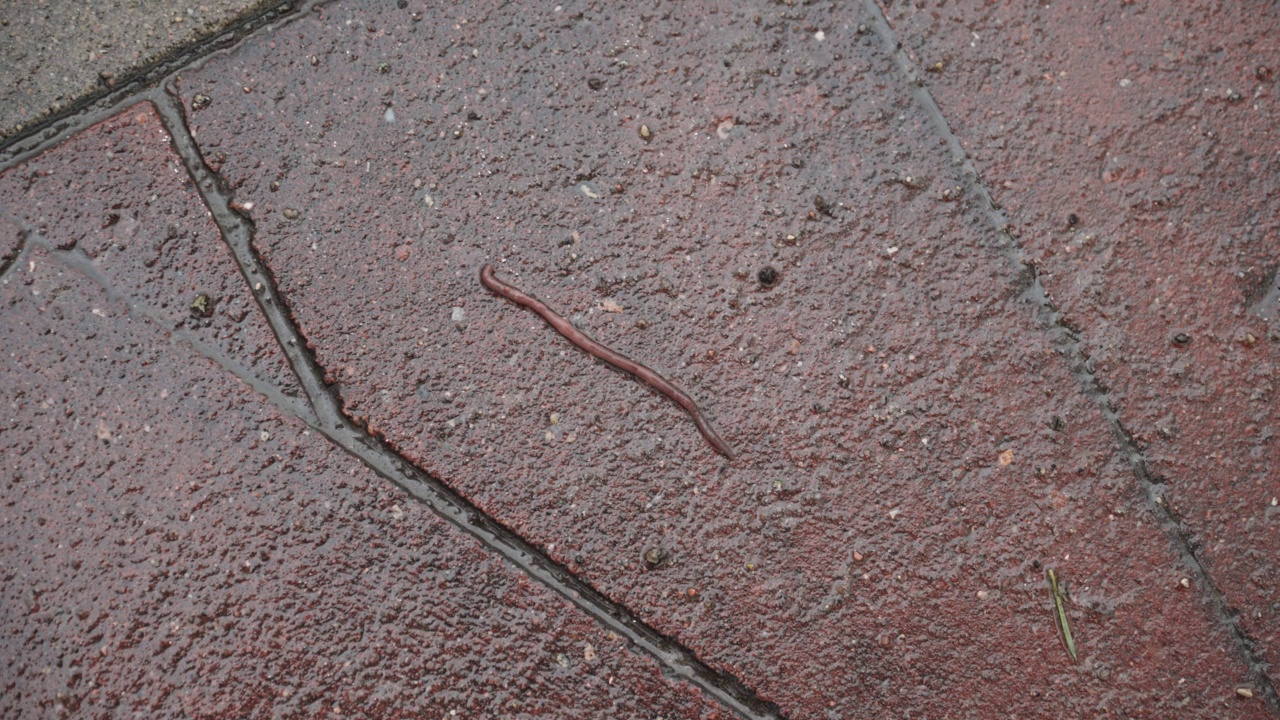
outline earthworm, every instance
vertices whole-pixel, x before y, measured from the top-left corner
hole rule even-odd
[[[691,397],[675,385],[653,370],[599,343],[574,326],[570,321],[559,315],[538,299],[498,279],[492,264],[485,264],[480,271],[480,281],[487,288],[496,294],[536,312],[554,329],[570,341],[590,354],[642,381],[675,403],[689,415],[704,438],[715,450],[731,460],[735,457],[731,447],[720,438]]]

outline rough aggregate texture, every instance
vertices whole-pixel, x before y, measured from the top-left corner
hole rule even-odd
[[[74,251],[90,261],[116,304],[157,323],[169,331],[183,331],[217,349],[220,357],[234,360],[264,381],[295,397],[301,392],[271,332],[239,274],[230,254],[176,155],[152,108],[143,102],[0,177],[0,206],[59,250]]]
[[[654,625],[740,677],[791,717],[1168,715],[1263,717],[1261,703],[1241,704],[1234,687],[1250,678],[1237,649],[1186,573],[1094,400],[1084,396],[1023,298],[1030,276],[995,249],[1000,238],[967,201],[933,133],[860,13],[841,4],[610,8],[572,2],[520,14],[481,1],[441,11],[412,1],[401,9],[375,3],[337,3],[181,78],[194,137],[243,203],[253,203],[259,247],[349,409],[411,458]],[[475,275],[485,261],[606,343],[665,373],[697,398],[742,459],[728,465],[710,450],[677,408],[573,348],[530,313],[484,291]],[[1073,666],[1059,643],[1043,568],[1066,579],[1081,663]]]
[[[117,2],[79,2],[75,0],[36,0],[0,5],[0,140],[16,135],[28,125],[65,108],[87,96],[125,80],[132,72],[153,62],[180,47],[216,34],[238,18],[276,3],[259,0],[202,0],[198,3],[157,0]]]
[[[172,332],[186,312],[186,293],[202,287],[218,293],[220,309],[244,307],[243,324],[262,325],[239,276],[146,106],[137,106],[77,137],[72,143],[0,177],[3,228],[32,222],[59,252],[30,243],[0,282],[0,667],[0,717],[449,717],[725,717],[689,686],[662,677],[655,663],[630,652],[583,613],[511,567],[263,398]],[[242,360],[246,347],[228,339],[227,320],[184,327]],[[86,255],[115,290],[110,294],[72,262]],[[121,217],[107,228],[98,226],[113,211]],[[79,158],[80,173],[67,171],[70,157]],[[41,193],[23,187],[33,175]]]
[[[1263,659],[1275,667],[1280,639],[1280,448],[1277,442],[1276,382],[1280,372],[1280,161],[1276,115],[1280,14],[1275,6],[1204,2],[1171,5],[1112,2],[1042,8],[1000,2],[981,9],[936,3],[892,6],[890,16],[911,53],[923,68],[942,61],[946,69],[928,75],[929,87],[1012,222],[1014,231],[1040,269],[1042,280],[1083,340],[1096,376],[1110,389],[1110,401],[1146,458],[1172,510],[1181,517],[1212,576]]]

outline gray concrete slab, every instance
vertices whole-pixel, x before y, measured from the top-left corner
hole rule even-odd
[[[97,97],[139,71],[162,61],[182,48],[218,35],[244,18],[255,16],[267,9],[295,3],[276,0],[134,0],[88,3],[77,0],[39,0],[24,3],[11,0],[0,4],[0,141],[19,134],[33,125]]]

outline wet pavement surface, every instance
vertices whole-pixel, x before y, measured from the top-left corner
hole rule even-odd
[[[1279,343],[1273,79],[1275,17],[1216,6],[1153,10],[1118,1],[1095,10],[905,6],[751,3],[614,8],[568,3],[514,13],[504,4],[328,3],[176,77],[169,88],[0,175],[4,316],[3,514],[4,716],[147,713],[158,716],[819,717],[1274,717],[1279,545],[1273,388]],[[531,311],[490,292],[477,279],[485,263],[604,344],[659,372],[694,398],[736,455],[718,455],[676,404],[574,346]],[[382,462],[413,464],[518,542],[512,551],[441,507]],[[247,221],[267,280],[224,241]],[[323,407],[335,399],[365,439],[344,444]],[[191,140],[220,185],[192,177]],[[1061,626],[1047,571],[1061,582]],[[292,332],[315,358],[300,365]]]
[[[1280,39],[1258,30],[1280,26],[1278,9],[1197,3],[1175,9],[1122,4],[1082,13],[1064,8],[1024,12],[1005,5],[961,17],[926,7],[895,18],[920,64],[948,63],[929,83],[958,135],[972,140],[967,146],[997,200],[1008,208],[1014,231],[1090,354],[1089,366],[1110,389],[1109,401],[1146,461],[1150,480],[1179,517],[1214,582],[1234,609],[1260,657],[1274,666],[1280,646],[1280,506],[1280,446],[1276,446],[1276,384],[1280,371],[1280,224],[1274,211],[1280,192],[1280,135],[1273,122],[1277,89],[1274,75]],[[1096,64],[1098,50],[1128,49]],[[1017,147],[1003,139],[1025,135],[1037,140]]]
[[[267,329],[218,234],[176,163],[156,116],[141,105],[42,158],[40,183],[61,186],[70,176],[103,204],[31,203],[50,224],[26,249],[4,286],[4,508],[4,691],[0,709],[6,717],[57,716],[252,717],[439,716],[483,710],[508,717],[554,713],[568,717],[710,717],[722,713],[624,648],[598,625],[317,435],[308,424],[270,402],[226,367],[250,368],[258,346],[218,342],[218,324],[170,319],[166,306],[185,301],[197,287],[216,292],[214,311],[256,338]],[[133,217],[145,230],[115,233],[98,228],[106,206]],[[127,168],[137,179],[119,185],[138,194],[134,203],[111,203],[112,177]],[[63,159],[99,165],[103,173],[64,174]],[[149,240],[168,237],[159,253]],[[165,221],[181,229],[170,239]]]

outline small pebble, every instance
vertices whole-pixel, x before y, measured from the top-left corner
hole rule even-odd
[[[465,327],[467,318],[464,308],[460,307],[453,307],[451,311],[451,321],[458,329],[462,329]]]
[[[668,555],[664,548],[654,546],[645,551],[644,556],[644,561],[651,569],[655,568],[664,562]]]
[[[207,318],[211,316],[213,312],[213,304],[209,294],[201,293],[194,299],[189,308],[192,316],[198,318]]]
[[[1236,693],[1240,698],[1245,699],[1250,699],[1253,697],[1253,693],[1251,689],[1247,687],[1236,687]]]
[[[291,220],[295,220],[300,217],[300,213],[297,209],[291,208],[285,208],[282,213],[286,219]]]
[[[649,142],[652,138],[652,134],[650,130],[647,125],[642,124],[639,129],[639,134],[640,138],[646,142]]]

